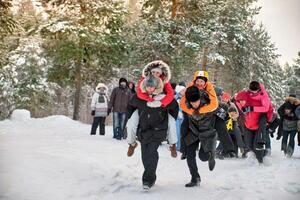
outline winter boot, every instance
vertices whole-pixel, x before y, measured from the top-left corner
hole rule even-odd
[[[199,178],[195,178],[195,180],[193,177],[189,183],[185,184],[185,187],[192,187],[199,186],[201,181],[200,176]]]
[[[177,157],[177,154],[176,145],[174,144],[169,147],[169,148],[171,152],[171,156],[175,158]]]
[[[213,153],[210,153],[210,157],[208,161],[209,170],[212,171],[213,171],[213,170],[215,166],[215,160],[213,155],[211,154]]]
[[[288,146],[287,148],[286,155],[288,157],[292,157],[294,151],[292,147]]]
[[[130,157],[134,154],[134,151],[135,149],[138,145],[136,142],[132,144],[129,144],[128,151],[127,152],[127,156]]]
[[[187,157],[185,152],[183,152],[180,159],[183,160],[185,160]]]

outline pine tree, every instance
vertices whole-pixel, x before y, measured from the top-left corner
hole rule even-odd
[[[75,90],[73,119],[79,119],[80,94],[82,86],[86,83],[90,83],[94,81],[103,80],[113,73],[113,69],[121,66],[122,60],[122,54],[123,44],[122,40],[119,36],[121,30],[126,16],[126,11],[120,2],[107,0],[101,1],[76,0],[74,1],[69,0],[63,1],[56,0],[51,2],[49,23],[43,26],[41,29],[42,36],[47,39],[47,47],[49,57],[53,58],[53,67],[49,72],[49,80],[63,85],[75,85]]]
[[[285,67],[286,77],[285,75],[287,88],[286,92],[286,95],[293,94],[297,96],[299,99],[300,95],[300,52],[298,52],[298,56],[294,61],[294,62],[291,66],[287,65]]]

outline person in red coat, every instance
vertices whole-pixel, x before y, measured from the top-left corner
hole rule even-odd
[[[263,163],[263,156],[265,155],[265,151],[264,147],[265,143],[265,134],[267,123],[272,122],[273,107],[268,94],[263,85],[256,81],[252,81],[249,86],[249,89],[241,91],[236,95],[236,103],[238,107],[242,110],[245,116],[245,142],[248,148],[255,153],[257,159],[259,163]]]

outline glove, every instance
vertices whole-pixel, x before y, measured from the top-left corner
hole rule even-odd
[[[112,109],[107,109],[107,116],[110,114],[111,110]]]
[[[274,136],[273,132],[270,132],[270,137],[273,138],[274,138]]]
[[[207,92],[203,90],[200,90],[200,107],[202,107],[202,106],[210,104],[210,100],[209,96]]]
[[[276,138],[276,140],[280,140],[281,136],[279,134]]]
[[[95,116],[95,110],[92,110],[91,113],[92,116]]]
[[[152,108],[156,108],[161,107],[161,102],[156,100],[155,101],[149,102],[147,102],[147,106]]]
[[[253,111],[253,106],[249,106],[242,108],[243,113],[248,113]]]

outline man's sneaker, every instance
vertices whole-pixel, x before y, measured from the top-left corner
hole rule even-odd
[[[143,190],[148,191],[149,191],[151,187],[150,188],[148,184],[143,184]]]
[[[150,190],[151,187],[155,185],[155,181],[151,182],[153,183],[145,182],[143,184],[143,189],[147,191]]]
[[[192,179],[189,183],[185,184],[185,187],[192,187],[199,186],[201,181],[200,178],[195,178],[197,179]]]
[[[134,154],[134,151],[135,149],[138,145],[136,142],[132,144],[129,144],[128,151],[127,152],[127,156],[130,157]]]
[[[171,156],[175,158],[177,157],[177,154],[176,145],[174,144],[169,147],[169,148],[171,152]]]

